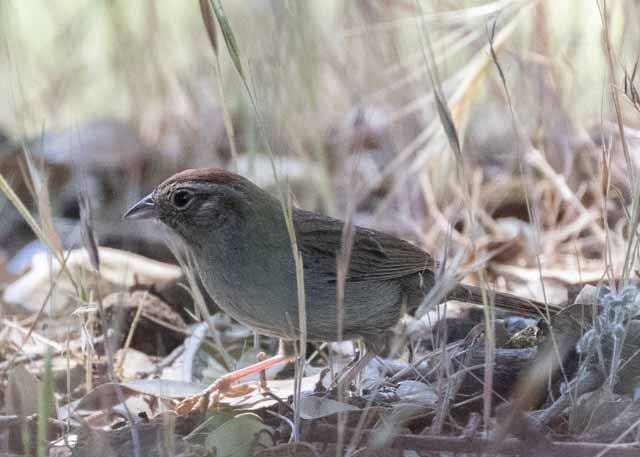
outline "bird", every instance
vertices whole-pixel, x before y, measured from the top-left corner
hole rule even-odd
[[[218,168],[186,169],[168,178],[126,212],[123,219],[156,219],[169,228],[183,243],[192,257],[205,290],[219,307],[233,318],[261,334],[277,337],[282,341],[295,341],[301,337],[296,264],[285,210],[282,201],[240,175]],[[301,259],[306,313],[306,339],[312,341],[327,341],[363,339],[366,351],[363,363],[384,352],[387,331],[396,325],[404,312],[416,310],[436,284],[438,263],[424,250],[409,242],[380,231],[357,226],[353,227],[349,260],[343,279],[339,279],[338,261],[344,251],[344,221],[295,207],[290,212],[298,253]],[[224,392],[233,390],[235,381],[294,357],[281,349],[278,355],[221,377],[202,393],[184,400],[176,409],[179,414],[202,408],[218,400]],[[494,292],[488,296],[496,307],[520,315],[539,317],[557,313],[558,307],[502,292]],[[480,287],[457,283],[442,297],[482,305],[487,295]],[[339,281],[343,281],[343,297],[339,306],[337,297]]]

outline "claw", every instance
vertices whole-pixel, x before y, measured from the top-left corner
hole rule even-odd
[[[218,407],[222,397],[233,398],[249,394],[257,388],[254,382],[240,384],[235,386],[231,385],[232,381],[227,379],[223,376],[202,392],[193,396],[185,398],[176,406],[175,411],[177,415],[182,416],[207,410],[214,410]]]
[[[221,397],[236,397],[248,394],[260,386],[254,382],[241,384],[234,386],[232,385],[234,382],[254,373],[261,373],[266,369],[279,363],[292,359],[292,356],[282,353],[278,355],[249,366],[227,374],[221,377],[204,391],[196,395],[186,398],[176,406],[175,411],[178,415],[185,415],[205,409],[213,409],[217,407]],[[266,379],[263,379],[264,383],[263,388],[267,391]]]

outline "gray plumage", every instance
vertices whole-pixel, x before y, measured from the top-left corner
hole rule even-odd
[[[148,197],[129,211],[131,215],[145,213],[144,217],[156,217],[183,238],[193,255],[206,290],[220,307],[232,317],[262,333],[285,339],[296,339],[299,334],[296,276],[291,244],[280,202],[269,194],[241,176],[217,169],[202,169],[180,172],[163,183]],[[410,243],[378,231],[355,227],[352,239],[351,257],[344,284],[342,338],[349,339],[362,337],[371,349],[378,350],[380,337],[399,320],[404,304],[408,310],[416,308],[435,283],[434,270],[437,266],[429,254]],[[344,222],[304,210],[293,209],[293,217],[298,249],[302,253],[307,321],[307,335],[309,339],[330,341],[338,339],[337,276],[337,260],[342,247]],[[498,292],[493,296],[496,306],[509,309],[515,313],[540,316],[545,305]],[[482,304],[482,294],[479,288],[458,284],[448,296]]]

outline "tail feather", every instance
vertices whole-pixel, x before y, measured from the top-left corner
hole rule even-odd
[[[497,308],[519,315],[536,318],[544,318],[548,316],[552,316],[560,312],[561,308],[555,305],[547,304],[538,301],[517,296],[512,294],[484,289],[476,286],[464,285],[458,285],[448,294],[448,298],[465,302],[482,305],[486,300]]]

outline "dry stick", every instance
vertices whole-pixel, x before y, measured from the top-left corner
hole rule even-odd
[[[20,426],[21,422],[25,421],[28,423],[37,423],[38,419],[38,414],[34,414],[29,416],[25,417],[18,415],[12,415],[0,416],[0,430],[5,429],[11,427],[16,427]],[[67,423],[64,421],[52,418],[47,419],[49,425],[58,429],[62,432],[64,432],[66,427],[67,427]]]
[[[137,425],[126,403],[125,397],[122,389],[116,378],[114,368],[114,357],[110,342],[109,334],[109,330],[103,305],[102,296],[100,292],[99,279],[100,271],[94,270],[93,278],[95,283],[95,287],[97,298],[97,304],[100,323],[102,327],[104,339],[104,347],[107,358],[107,374],[111,382],[116,383],[115,392],[119,402],[122,404],[125,414],[130,424],[131,434],[134,452],[134,457],[141,457],[141,448],[139,432]]]
[[[525,193],[525,200],[530,221],[534,224],[534,229],[535,242],[539,248],[539,235],[540,229],[539,227],[537,213],[533,208],[531,204],[527,182],[524,181],[524,178],[530,176],[530,171],[526,164],[519,146],[519,142],[516,141],[515,151],[522,178],[523,176],[523,189]],[[511,115],[513,129],[515,135],[518,135],[518,126],[516,122],[516,114],[513,108],[511,97],[503,70],[499,62],[494,44],[495,22],[494,27],[489,38],[489,48],[491,55],[491,59],[497,69],[505,94]],[[547,302],[542,273],[541,262],[539,252],[536,257],[540,281],[545,303]],[[547,311],[547,322],[551,319]]]
[[[537,149],[532,148],[527,156],[527,162],[536,169],[553,184],[558,191],[563,200],[565,201],[579,213],[580,217],[591,219],[592,214],[588,211],[569,187],[564,177],[555,172],[547,161]],[[590,227],[598,237],[601,242],[605,241],[606,235],[603,229],[595,221],[591,221]]]
[[[464,170],[464,164],[462,160],[462,153],[458,136],[450,111],[443,93],[442,88],[429,38],[422,22],[416,20],[416,25],[419,33],[424,64],[428,74],[438,113],[438,117],[448,139],[450,148],[453,152],[456,159],[456,166],[458,177],[464,189],[463,193],[465,197],[469,196],[467,185],[463,178]],[[445,348],[446,344],[443,338],[442,359],[438,373],[438,389],[440,393],[439,409],[431,427],[431,431],[436,434],[440,433],[445,418],[448,414],[449,402],[449,394],[450,364],[444,363],[447,355]],[[416,1],[417,12],[423,13],[420,4]],[[447,381],[447,388],[442,388],[445,377]],[[448,230],[449,235],[453,231]]]
[[[486,439],[471,439],[456,437],[413,435],[399,434],[394,437],[385,445],[383,449],[392,449],[439,452],[445,452],[476,455],[480,454],[499,455],[524,455],[534,457],[592,456],[601,453],[609,457],[636,457],[639,451],[637,446],[633,445],[612,446],[607,444],[568,442],[552,442],[548,445],[538,446],[534,443],[513,439],[508,439],[501,441]],[[336,427],[329,425],[313,425],[303,433],[303,441],[321,443],[336,443]],[[377,432],[373,431],[362,432],[363,441],[369,441],[375,437]],[[354,433],[353,429],[348,429],[346,433]]]
[[[455,379],[462,378],[464,374],[469,376],[479,383],[483,385],[483,393],[472,398],[484,398],[485,383],[483,378],[473,372],[480,369],[486,367],[486,360],[484,363],[461,368],[455,373],[451,376]],[[500,402],[506,402],[508,399],[503,396],[493,389],[493,386],[491,386],[491,394],[495,396]],[[471,399],[467,399],[453,404],[454,407],[458,407],[472,401]]]
[[[66,395],[65,400],[67,405],[71,404],[71,398],[72,392],[71,385],[71,372],[70,359],[71,361],[70,352],[70,343],[71,339],[68,333],[66,340],[65,354],[66,368]],[[66,422],[67,426],[67,430],[71,430],[71,415],[67,415],[67,419]],[[53,357],[53,355],[50,356]]]
[[[21,346],[23,346],[31,335],[44,311],[46,305],[50,299],[57,284],[58,279],[60,278],[63,272],[67,272],[66,263],[70,254],[70,250],[62,259],[61,269],[60,270],[55,278],[51,283],[48,290],[40,308],[28,330],[23,338]],[[0,376],[3,375],[6,369],[11,366],[17,355],[17,352],[9,362],[6,367],[0,370]],[[1,174],[0,176],[0,180],[3,179]],[[53,346],[56,349],[60,349]]]
[[[451,239],[465,248],[469,245],[469,241],[456,230],[449,230],[450,224],[449,222],[440,210],[435,197],[431,183],[431,180],[425,172],[420,175],[420,180],[423,193],[427,206],[437,225],[443,232],[447,232],[451,234]]]
[[[451,367],[449,354],[447,350],[446,340],[446,336],[442,338],[441,351],[441,355],[438,361],[438,373],[436,391],[438,396],[437,405],[438,409],[430,427],[428,427],[430,433],[435,435],[440,434],[445,418],[449,412],[449,391],[451,387],[449,383],[451,379]],[[427,434],[427,428],[426,428],[419,434]],[[446,308],[445,313],[446,316]]]
[[[607,13],[607,1],[603,0],[602,7],[598,0],[596,0],[600,13],[603,26],[603,36],[610,79],[611,96],[613,100],[616,115],[616,119],[622,146],[632,187],[634,188],[632,204],[632,219],[630,223],[630,227],[636,227],[640,218],[640,182],[638,182],[635,172],[635,168],[631,159],[626,139],[625,134],[619,97],[616,87],[616,76],[613,61],[613,52],[611,47]],[[625,286],[629,278],[631,268],[633,264],[633,257],[632,252],[636,230],[630,230],[622,276],[622,282]]]
[[[144,378],[153,374],[160,373],[162,369],[167,367],[174,363],[180,356],[184,353],[185,349],[184,345],[180,345],[174,349],[171,353],[166,356],[160,361],[156,363],[153,367],[144,370],[138,371],[138,375],[142,378]]]
[[[25,354],[18,357],[16,353],[12,359],[4,362],[0,363],[0,376],[2,376],[5,371],[12,366],[26,362],[30,362],[40,360],[45,354]],[[61,348],[52,351],[50,356],[55,356],[65,354],[68,350],[64,347],[59,347]],[[94,342],[98,342],[102,341],[102,337],[98,337]],[[81,359],[78,356],[71,354],[75,359]]]
[[[494,365],[496,348],[495,327],[496,318],[495,317],[495,305],[489,297],[487,293],[487,281],[484,268],[480,272],[480,278],[485,324],[485,334],[484,338],[485,348],[484,378],[483,389],[483,423],[485,430],[489,430],[489,423],[493,406],[493,395],[492,397],[494,382]]]
[[[133,320],[126,338],[125,343],[122,349],[122,356],[115,368],[115,372],[119,373],[121,370],[125,361],[128,349],[130,346],[134,333],[136,329],[145,304],[145,300],[148,293],[146,290],[143,297],[140,301],[140,304],[137,309]]]
[[[611,146],[605,151],[606,143],[602,137],[602,148],[603,162],[602,160],[603,176],[601,185],[602,199],[602,207],[603,221],[606,237],[604,248],[605,265],[608,261],[610,269],[613,269],[613,261],[611,245],[611,232],[607,218],[609,193],[611,188],[611,175],[609,171],[611,168]],[[629,219],[626,209],[626,207],[623,203],[622,207],[625,208],[625,213]],[[609,281],[613,284],[613,278]],[[601,107],[601,116],[603,111]]]
[[[107,376],[111,382],[117,382],[114,367],[114,357],[109,336],[109,330],[102,297],[100,285],[100,263],[98,245],[95,237],[92,219],[91,205],[86,193],[81,192],[79,196],[82,241],[85,249],[88,252],[91,265],[91,278],[94,283],[99,320],[101,325],[104,339],[104,350],[107,360]],[[139,431],[136,423],[126,403],[125,397],[121,387],[118,383],[115,388],[116,395],[124,410],[125,416],[130,424],[130,429],[134,453],[135,457],[141,457],[141,448]]]
[[[6,326],[12,328],[16,330],[24,335],[20,346],[24,346],[28,339],[31,338],[54,349],[58,351],[62,351],[65,347],[61,344],[47,338],[34,331],[33,330],[33,326],[28,330],[25,329],[13,322],[3,318],[2,323]]]
[[[307,338],[306,305],[302,255],[298,248],[295,229],[293,225],[293,210],[291,200],[292,199],[288,198],[286,212],[285,219],[289,234],[296,273],[298,301],[298,314],[299,336],[300,347],[298,357],[296,361],[296,373],[294,387],[294,395],[296,407],[294,411],[295,436],[297,441],[299,441],[300,420],[300,409],[302,381],[306,359],[305,354]]]
[[[608,24],[607,1],[603,0],[602,5],[596,0],[600,12],[603,29],[603,35],[607,61],[611,83],[610,88],[616,114],[616,119],[624,155],[626,160],[632,183],[635,183],[635,171],[626,140],[619,97],[616,88],[616,76],[613,61],[613,52],[611,48],[609,29]]]
[[[570,223],[561,227],[546,232],[543,236],[543,244],[550,244],[554,245],[557,244],[573,235],[577,235],[587,226],[591,224],[600,217],[598,213],[594,211],[590,211],[580,215]],[[605,241],[607,236],[605,229]],[[598,242],[600,242],[600,237],[598,237]]]
[[[188,337],[192,335],[191,331],[187,328],[179,327],[163,320],[146,312],[142,311],[140,316],[158,325],[174,332],[179,333]],[[144,307],[141,304],[140,308]],[[136,316],[139,315],[137,311]]]
[[[523,182],[523,187],[525,194],[525,200],[529,217],[534,227],[534,241],[537,247],[536,260],[539,278],[545,303],[548,302],[542,271],[542,265],[540,257],[540,229],[538,215],[531,204],[528,187],[528,179],[530,176],[530,170],[522,155],[518,141],[516,141],[516,155]],[[516,115],[513,106],[505,75],[499,62],[494,46],[494,41],[495,23],[489,41],[491,56],[499,75],[503,87],[510,111],[514,132],[517,136],[519,130],[516,121]],[[541,381],[540,373],[530,370],[529,376],[523,381],[517,383],[513,397],[517,399],[516,407],[525,403],[531,392],[535,392],[535,388]],[[558,345],[553,331],[549,337],[551,337],[555,358],[555,364],[548,360],[545,367],[550,374],[551,370],[559,368],[566,382],[568,382],[568,377],[561,362],[562,358],[561,354],[561,350]],[[547,307],[545,319],[549,323],[551,318]]]
[[[442,400],[431,427],[430,426],[431,435],[440,435],[444,424],[445,417],[448,413],[450,409],[450,404],[459,390],[465,377],[463,376],[458,376],[453,378],[453,385],[447,383],[447,387],[443,392],[441,391]],[[468,365],[473,354],[472,350],[468,350],[462,363],[463,367]],[[441,364],[444,364],[447,368],[447,372],[450,372],[450,363],[443,363],[448,362],[452,359],[444,358],[446,352],[443,348],[443,358]],[[451,381],[452,377],[449,373],[448,374],[448,381]]]
[[[369,411],[374,402],[376,394],[384,382],[381,378],[371,389],[373,394],[371,395],[362,409],[364,413],[360,415],[356,426],[353,430],[354,432],[344,457],[351,457],[355,452],[358,444],[362,437],[362,433],[365,432],[364,427],[365,422],[370,418]],[[341,433],[342,435],[342,442],[344,442],[344,433],[346,429],[345,423],[341,424],[338,424],[338,430],[342,429]],[[336,452],[339,457],[338,451],[342,449],[341,445],[336,445]]]
[[[620,139],[630,175],[631,185],[635,190],[633,193],[631,218],[630,225],[632,228],[629,232],[629,238],[627,242],[627,248],[624,265],[621,277],[621,286],[626,286],[629,280],[630,272],[637,254],[638,247],[640,243],[640,239],[633,241],[637,234],[636,228],[640,219],[640,198],[637,193],[640,189],[640,182],[636,181],[635,168],[631,160],[626,140],[619,97],[616,88],[616,77],[613,62],[613,53],[611,47],[608,22],[607,5],[606,0],[603,0],[602,7],[600,6],[600,2],[596,1],[600,12],[601,20],[603,24],[603,35],[610,79],[611,95],[613,99]],[[616,345],[614,345],[614,352],[611,363],[612,367],[610,378],[610,382],[613,387],[617,373],[616,370],[622,348],[622,344],[618,345],[616,339]],[[626,331],[624,331],[622,341],[626,336]]]
[[[353,216],[355,212],[356,204],[355,199],[350,198],[347,205],[346,216],[341,235],[341,247],[336,260],[337,277],[336,292],[336,296],[337,342],[343,341],[344,323],[344,296],[346,279],[351,258],[355,232],[355,228],[353,224]],[[336,449],[336,456],[338,456],[343,447],[343,436],[341,432],[346,426],[346,421],[347,417],[346,413],[339,412],[337,417],[338,429],[339,434]],[[344,394],[342,386],[338,383],[338,402],[344,402]],[[352,171],[355,176],[357,163]],[[364,355],[360,353],[360,358]]]
[[[405,367],[400,370],[388,380],[392,383],[397,383],[405,377],[412,373],[418,376],[423,377],[422,373],[420,372],[418,368],[425,360],[430,359],[433,355],[433,353],[428,353],[417,360]]]
[[[44,311],[44,308],[49,300],[62,273],[66,273],[75,287],[75,282],[66,265],[70,252],[65,256],[58,250],[55,245],[46,235],[38,225],[20,199],[8,183],[2,174],[0,174],[0,191],[4,193],[7,198],[21,215],[34,233],[55,257],[60,264],[60,270],[55,279],[53,279],[41,306],[33,322],[23,340],[23,344],[25,343],[33,331]],[[10,366],[17,356],[17,352],[8,364],[0,371],[0,375],[4,374],[5,370]]]
[[[500,227],[486,210],[478,205],[476,205],[475,210],[476,217],[492,231],[496,234],[499,234],[503,231]],[[458,186],[453,185],[453,182],[450,182],[449,188],[453,191],[456,196],[462,198],[462,192]],[[473,194],[478,198],[483,194],[480,190],[476,189]],[[477,182],[478,187],[482,184]]]
[[[632,424],[613,441],[610,446],[612,447],[621,441],[622,439],[640,426],[640,418]],[[596,457],[611,456],[612,454],[608,449],[610,448],[605,448],[598,453]],[[636,452],[640,452],[637,449],[636,447]]]

